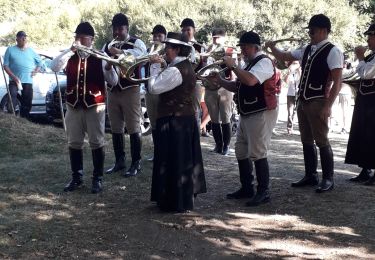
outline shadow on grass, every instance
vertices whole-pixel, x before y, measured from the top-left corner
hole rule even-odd
[[[205,139],[202,144],[209,192],[197,197],[195,210],[187,214],[163,214],[149,200],[152,163],[143,162],[143,172],[135,178],[125,179],[118,174],[104,176],[104,192],[97,195],[90,194],[91,160],[89,149],[85,149],[85,187],[73,193],[62,193],[62,188],[69,177],[69,166],[64,134],[61,129],[56,130],[45,126],[36,126],[23,122],[9,122],[0,115],[0,130],[8,136],[0,142],[14,148],[11,156],[1,152],[0,199],[0,258],[40,259],[44,258],[127,259],[183,259],[262,258],[278,259],[297,258],[314,259],[319,258],[344,259],[375,258],[374,238],[374,201],[372,188],[349,184],[344,180],[356,173],[357,168],[343,164],[343,159],[346,141],[334,139],[332,143],[335,155],[336,189],[328,194],[316,194],[312,188],[290,189],[290,182],[301,177],[303,170],[302,152],[297,135],[288,136],[278,127],[279,135],[273,137],[270,154],[271,182],[272,201],[268,204],[255,208],[244,207],[245,201],[225,200],[225,193],[238,189],[238,172],[235,156],[226,157],[209,152],[213,144],[212,139]],[[113,162],[112,145],[106,145],[106,167]],[[144,154],[151,154],[151,138],[144,138]],[[2,129],[9,129],[10,124],[23,131],[12,134]],[[32,144],[31,140],[42,143],[41,147],[23,146],[24,143]],[[110,144],[110,135],[106,140]]]

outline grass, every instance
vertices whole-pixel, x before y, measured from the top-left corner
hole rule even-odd
[[[254,208],[244,207],[245,201],[225,200],[225,194],[238,188],[238,171],[234,155],[225,157],[209,152],[213,145],[213,138],[202,138],[202,147],[209,193],[197,197],[195,211],[185,214],[163,214],[149,200],[152,164],[144,160],[142,173],[134,178],[125,179],[119,175],[104,176],[105,192],[90,195],[91,166],[91,153],[87,145],[84,154],[85,187],[73,193],[65,193],[61,190],[70,177],[70,170],[65,133],[62,129],[44,125],[39,125],[4,114],[0,115],[0,259],[213,259],[263,258],[278,259],[375,259],[375,205],[374,188],[348,183],[346,179],[356,174],[359,168],[343,164],[348,136],[332,135],[331,140],[335,156],[336,186],[334,191],[326,194],[316,194],[312,188],[290,189],[290,182],[301,177],[303,170],[302,149],[297,135],[286,136],[283,121],[277,125],[278,136],[273,136],[269,158],[270,163],[272,200],[269,204]],[[108,134],[106,149],[106,167],[110,167],[114,159],[110,137]],[[152,153],[150,136],[143,138],[143,158]],[[129,140],[126,136],[126,148],[129,155]]]

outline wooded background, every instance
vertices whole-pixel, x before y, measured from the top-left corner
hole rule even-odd
[[[96,33],[95,46],[100,48],[105,41],[112,39],[111,32],[111,20],[114,14],[122,12],[128,16],[130,24],[130,33],[139,37],[147,44],[151,39],[151,31],[154,25],[163,24],[170,31],[180,31],[180,22],[187,17],[191,18],[196,22],[197,39],[204,42],[209,42],[212,28],[223,27],[227,30],[229,43],[235,43],[242,32],[252,30],[258,32],[263,40],[272,40],[289,37],[304,38],[308,39],[307,31],[302,28],[307,26],[310,17],[315,14],[323,13],[330,17],[332,24],[331,40],[344,50],[349,50],[359,44],[366,44],[366,38],[362,35],[374,18],[375,0],[261,0],[214,0],[193,0],[187,1],[165,0],[139,0],[135,1],[125,0],[38,0],[21,0],[16,1],[0,0],[0,27],[1,45],[7,46],[15,43],[15,33],[20,30],[26,31],[29,36],[30,45],[38,49],[67,48],[73,42],[75,29],[80,21],[88,21],[94,26]]]

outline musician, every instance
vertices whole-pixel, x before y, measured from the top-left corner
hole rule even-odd
[[[27,35],[23,30],[16,33],[16,41],[18,43],[14,46],[8,47],[4,56],[4,69],[9,76],[9,90],[12,101],[14,112],[22,117],[28,118],[32,107],[33,91],[33,76],[40,70],[41,64],[41,57],[31,48],[27,46]],[[20,87],[21,89],[21,107],[18,106],[17,94]]]
[[[267,157],[268,148],[277,117],[276,80],[276,72],[272,60],[261,51],[261,43],[259,35],[252,30],[243,34],[240,38],[239,45],[242,53],[247,63],[245,67],[241,68],[236,65],[235,59],[228,57],[224,57],[224,61],[227,67],[232,69],[238,78],[235,82],[226,80],[220,77],[218,73],[214,73],[210,78],[214,84],[218,84],[228,90],[236,93],[236,99],[240,116],[235,147],[235,151],[238,162],[241,184],[241,188],[233,193],[227,194],[227,199],[236,199],[249,198],[254,197],[245,205],[249,206],[255,206],[266,203],[270,200],[269,187],[269,167]],[[255,197],[252,183],[254,178],[252,174],[253,170],[252,161],[255,164],[256,174],[258,184]]]
[[[125,78],[119,76],[119,82],[115,85],[108,84],[108,114],[111,126],[113,147],[116,160],[114,166],[107,170],[106,173],[109,174],[117,172],[122,172],[123,177],[129,177],[137,175],[141,169],[141,130],[140,126],[141,110],[140,85],[131,82]],[[112,20],[112,28],[113,36],[119,43],[109,48],[109,43],[105,44],[104,49],[107,54],[115,57],[122,54],[128,55],[132,55],[136,57],[146,54],[146,45],[139,39],[129,35],[128,31],[129,27],[128,18],[123,13],[117,13]],[[125,173],[124,170],[126,167],[125,161],[124,140],[124,131],[125,125],[130,138],[130,148],[132,161],[129,169]],[[139,78],[140,69],[135,71]]]
[[[274,42],[267,42],[265,46],[271,48],[273,54],[278,60],[285,61],[291,61],[298,60],[302,66],[302,76],[299,84],[297,114],[303,147],[304,160],[305,164],[305,175],[300,181],[292,183],[292,187],[314,186],[319,183],[319,185],[315,192],[321,193],[334,189],[334,182],[333,178],[334,170],[333,154],[330,143],[328,139],[328,119],[331,113],[331,108],[340,89],[341,85],[341,77],[343,65],[343,54],[337,47],[328,41],[328,36],[331,31],[331,23],[329,18],[322,14],[312,16],[307,27],[310,40],[310,44],[300,49],[294,50],[290,52],[285,52],[276,48]],[[323,178],[320,183],[317,173],[317,154],[316,145],[319,147]]]
[[[233,93],[223,88],[216,90],[206,89],[205,94],[205,100],[211,120],[212,133],[215,141],[215,147],[213,151],[220,154],[224,155],[228,155],[229,151],[229,147],[231,139],[231,126],[230,121],[232,114],[232,109]],[[212,32],[212,37],[213,41],[212,45],[208,47],[208,52],[215,49],[219,46],[224,46],[225,38],[225,30],[221,28],[215,28]],[[225,74],[226,79],[231,80],[231,71],[226,69]],[[207,63],[208,65],[210,62],[210,58],[209,56]],[[203,84],[210,84],[208,82]]]
[[[195,37],[196,30],[194,21],[190,18],[184,18],[180,25],[182,33],[188,36],[189,43],[194,48],[191,55],[193,60],[194,60],[195,72],[198,72],[203,66],[203,61],[199,55],[205,51],[204,45],[196,40]],[[202,98],[203,91],[202,86],[202,82],[199,80],[197,80],[195,91],[195,97],[193,105],[194,105],[195,114],[199,127],[201,123],[201,109],[200,105]]]
[[[355,179],[358,181],[366,181],[365,185],[375,185],[375,175],[370,177],[371,169],[375,169],[375,161],[373,152],[375,145],[375,121],[374,117],[375,111],[375,33],[375,24],[371,24],[367,31],[364,33],[367,37],[368,48],[371,50],[371,54],[365,57],[366,47],[359,47],[355,48],[355,53],[359,61],[359,63],[356,70],[361,79],[360,85],[357,92],[351,127],[345,160],[345,163],[358,165],[358,166],[363,168],[360,174]]]
[[[194,205],[194,198],[197,194],[206,192],[206,188],[202,157],[198,130],[193,103],[196,78],[194,71],[190,62],[187,58],[191,50],[188,40],[185,34],[169,32],[165,41],[166,45],[165,50],[165,59],[169,63],[168,67],[156,76],[152,77],[149,81],[148,89],[150,93],[159,95],[156,129],[155,153],[151,194],[151,201],[156,201],[160,209],[164,211],[171,211],[184,212],[188,210],[192,210]],[[157,56],[151,60],[152,63],[163,62]]]
[[[90,146],[92,150],[92,159],[94,168],[93,173],[92,186],[91,193],[97,193],[102,191],[102,179],[104,163],[105,125],[105,80],[110,84],[114,85],[117,84],[118,78],[114,68],[106,62],[98,59],[89,54],[76,49],[73,45],[71,48],[65,51],[53,60],[51,66],[52,70],[57,72],[66,66],[67,83],[66,96],[67,109],[65,117],[72,175],[72,180],[65,186],[64,191],[73,191],[82,185],[83,165],[83,149],[85,133],[87,133]],[[78,25],[75,31],[76,35],[75,40],[85,47],[92,48],[93,39],[95,34],[94,29],[88,22],[83,22]]]
[[[147,92],[145,96],[146,101],[147,113],[150,120],[150,122],[152,129],[152,137],[154,141],[155,139],[156,124],[157,112],[157,108],[159,96],[158,95],[154,95]],[[165,40],[166,36],[166,30],[164,26],[162,25],[156,25],[153,29],[151,34],[152,34],[154,43],[155,42],[161,42]],[[145,65],[146,71],[146,75],[148,76],[152,76],[156,75],[160,72],[162,68],[160,63],[156,63],[150,64],[149,63]],[[153,156],[148,160],[152,161],[153,160]]]

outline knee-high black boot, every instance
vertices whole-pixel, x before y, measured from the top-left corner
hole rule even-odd
[[[303,150],[305,169],[305,175],[300,181],[294,182],[290,185],[293,187],[316,186],[319,182],[319,180],[317,172],[317,150],[315,144],[312,145],[308,144],[303,144]]]
[[[212,123],[212,132],[215,142],[215,147],[213,150],[213,152],[220,153],[222,153],[223,149],[223,135],[221,127],[222,126],[218,123]]]
[[[129,177],[137,175],[141,170],[141,145],[142,147],[141,138],[141,133],[135,133],[130,135],[131,153],[132,158],[132,162],[130,167],[124,175],[124,177]]]
[[[223,148],[222,155],[228,155],[229,151],[229,147],[231,139],[231,133],[232,135],[231,128],[231,124],[229,123],[225,124],[223,124],[221,125],[223,137]]]
[[[257,190],[256,194],[253,199],[246,203],[247,206],[258,206],[258,205],[266,203],[270,201],[269,186],[269,167],[267,158],[263,158],[258,160],[254,162],[256,171],[257,182],[258,182]]]
[[[126,168],[125,157],[124,146],[125,148],[124,135],[125,134],[119,133],[113,133],[112,136],[113,147],[115,156],[115,162],[114,166],[107,170],[105,174],[111,174],[122,170]]]
[[[254,178],[252,174],[253,169],[252,162],[247,158],[248,159],[238,160],[239,173],[240,175],[241,188],[233,193],[227,194],[227,198],[230,199],[234,199],[251,198],[254,194],[253,184],[252,183]]]
[[[98,193],[102,191],[102,179],[104,168],[104,161],[105,157],[104,148],[102,147],[91,151],[93,152],[92,153],[92,159],[94,168],[93,172],[92,187],[92,193]]]
[[[316,188],[316,192],[320,193],[331,190],[334,188],[333,174],[334,174],[334,166],[333,153],[330,145],[326,145],[328,146],[320,147],[320,155],[323,177],[322,175],[322,180],[317,189]]]
[[[64,191],[73,191],[79,187],[83,184],[82,175],[83,177],[83,150],[81,149],[77,149],[69,148],[70,161],[71,165],[72,177],[71,181],[65,186]]]

